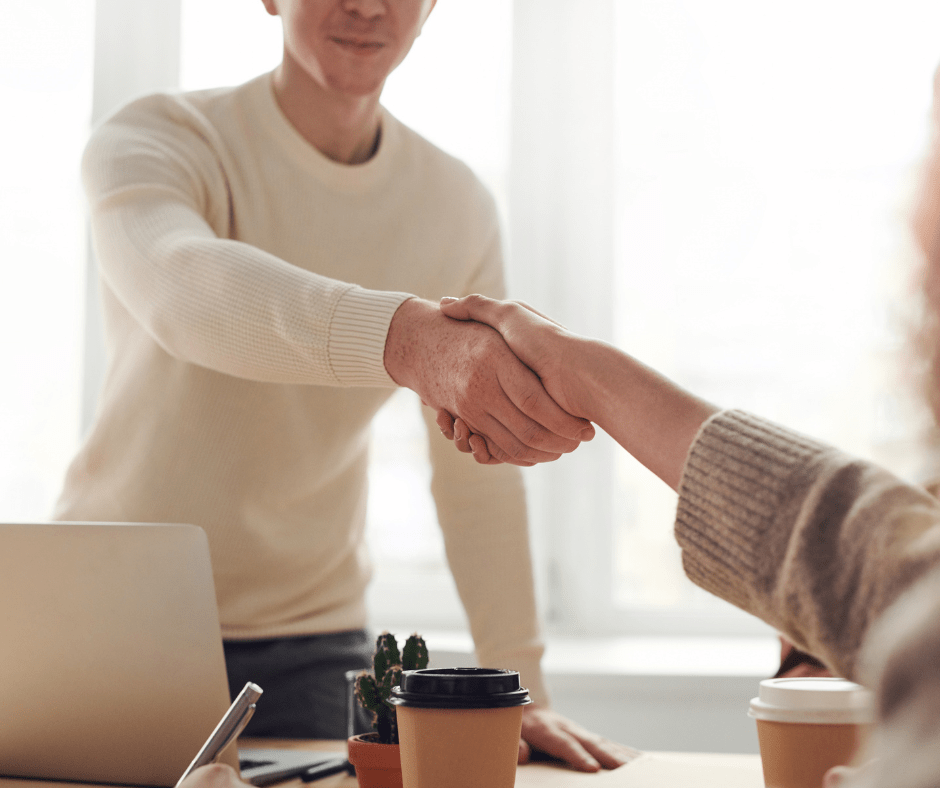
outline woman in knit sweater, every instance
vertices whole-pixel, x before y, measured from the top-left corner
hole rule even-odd
[[[863,776],[866,785],[900,788],[940,786],[940,502],[920,487],[909,485],[883,469],[798,433],[742,412],[723,410],[684,390],[634,358],[603,342],[578,336],[521,305],[471,295],[461,300],[445,299],[441,309],[452,318],[477,320],[498,329],[518,356],[540,376],[552,397],[570,413],[592,420],[679,494],[675,531],[686,573],[698,585],[765,620],[799,647],[821,658],[832,671],[878,689],[879,725],[870,750],[879,759]],[[442,412],[438,423],[462,451],[472,452],[479,462],[491,463],[484,440]]]

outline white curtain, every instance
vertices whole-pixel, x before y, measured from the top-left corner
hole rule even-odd
[[[156,90],[176,88],[179,83],[180,61],[180,0],[97,0],[95,11],[94,63],[92,117],[92,126],[129,100]],[[86,303],[84,373],[82,400],[82,433],[87,430],[92,421],[105,370],[106,359],[102,326],[97,268],[92,252],[89,247],[86,281]]]
[[[612,338],[614,234],[614,0],[514,0],[509,221],[509,270],[510,292],[580,333],[608,339]],[[611,445],[600,435],[594,443],[554,464],[527,472],[542,592],[550,617],[577,628],[591,626],[597,600],[609,598],[610,568],[596,557],[607,554],[611,527]]]

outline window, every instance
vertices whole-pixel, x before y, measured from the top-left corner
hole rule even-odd
[[[890,5],[799,1],[777,9],[736,0],[449,0],[439,3],[408,61],[389,79],[385,100],[391,111],[441,147],[467,160],[493,190],[505,219],[511,291],[582,333],[607,338],[720,404],[745,407],[885,463],[913,479],[923,467],[914,446],[924,416],[901,376],[906,321],[913,316],[913,253],[905,228],[915,170],[926,143],[940,9],[924,0],[901,0]],[[85,243],[76,174],[90,106],[91,0],[59,0],[7,10],[0,36],[0,100],[38,122],[4,128],[1,245],[16,278],[0,314],[0,362],[18,384],[0,393],[0,440],[10,448],[0,460],[0,504],[3,518],[46,515],[78,436],[79,331]],[[674,495],[602,436],[551,466],[528,470],[539,591],[552,628],[569,633],[754,632],[755,622],[693,588],[683,577],[671,531]],[[460,627],[462,617],[446,568],[427,490],[426,458],[415,399],[403,391],[377,419],[373,485],[369,540],[378,566],[372,602],[377,623],[411,628]],[[280,25],[253,0],[139,0],[162,24],[110,25],[122,31],[120,58],[158,65],[146,78],[112,91],[123,100],[145,88],[235,84],[275,66],[280,55]],[[130,8],[124,0],[98,0],[99,31]],[[135,80],[137,71],[110,65],[101,74]],[[100,350],[86,358],[86,377],[93,380]]]
[[[0,248],[5,280],[0,313],[0,367],[4,374],[0,392],[0,520],[44,520],[51,512],[65,468],[78,444],[81,389],[82,319],[84,310],[86,238],[78,166],[91,115],[93,0],[51,0],[47,2],[4,4],[0,29],[0,103],[4,108],[4,121],[0,130]]]
[[[919,410],[904,379],[905,335],[917,309],[911,293],[913,256],[907,231],[911,186],[927,141],[932,72],[940,54],[934,35],[940,14],[932,3],[908,2],[884,7],[802,1],[778,8],[735,0],[698,4],[672,0],[624,0],[618,3],[615,32],[616,172],[615,342],[714,402],[751,410],[885,464],[912,479],[923,470],[916,444]],[[649,484],[647,472],[620,453],[614,489],[619,512],[613,531],[612,606],[626,621],[635,609],[718,611],[725,606],[684,579],[671,533],[659,526],[674,512],[675,497]]]
[[[891,7],[802,2],[779,9],[730,0],[701,4],[677,0],[516,0],[514,24],[510,225],[514,292],[580,332],[608,339],[721,405],[747,408],[887,464],[914,479],[923,466],[915,443],[924,415],[903,376],[906,322],[917,317],[911,275],[915,260],[905,228],[912,182],[927,139],[932,74],[940,53],[931,33],[938,20],[934,5],[911,1]],[[695,588],[684,578],[671,528],[676,496],[609,442],[600,439],[554,465],[529,471],[546,609],[555,630],[598,633],[759,632],[759,623]]]

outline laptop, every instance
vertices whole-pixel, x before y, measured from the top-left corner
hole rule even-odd
[[[201,529],[192,525],[76,523],[0,523],[0,772],[1,776],[162,787],[174,786],[227,709],[230,702],[207,538]],[[274,750],[265,750],[262,758],[246,753],[252,768],[244,776],[262,783],[284,766]],[[237,768],[236,747],[229,747],[220,759]],[[325,759],[322,754],[307,753],[307,766]]]

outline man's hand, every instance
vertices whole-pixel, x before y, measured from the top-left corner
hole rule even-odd
[[[594,429],[589,422],[571,415],[561,408],[546,391],[537,375],[517,358],[497,331],[479,323],[453,320],[445,316],[437,305],[411,298],[400,306],[390,324],[385,351],[385,367],[394,381],[417,392],[425,404],[458,417],[485,442],[489,456],[497,461],[526,465],[553,460],[577,447],[581,441],[593,439]]]
[[[614,769],[627,763],[642,754],[634,749],[608,740],[587,730],[552,710],[536,704],[530,704],[523,708],[522,728],[519,749],[519,763],[523,764],[529,761],[533,749],[563,761],[580,771],[595,772],[601,769]]]
[[[197,768],[181,783],[180,788],[252,788],[249,784],[240,780],[234,769],[226,764],[215,763]]]
[[[572,384],[577,382],[577,377],[563,372],[570,366],[565,359],[574,350],[576,337],[554,321],[522,302],[502,302],[478,295],[471,295],[458,300],[446,298],[441,300],[441,309],[444,314],[455,319],[483,323],[499,331],[510,348],[525,364],[539,376],[542,384],[551,396],[566,412],[587,418],[586,407],[579,392],[572,389]],[[460,416],[442,407],[437,413],[437,423],[445,437],[452,440],[461,452],[473,454],[479,464],[497,464],[500,460],[489,451],[490,442]]]
[[[553,399],[570,414],[588,419],[590,405],[577,383],[576,376],[565,372],[573,355],[578,353],[580,338],[559,324],[523,302],[499,301],[480,295],[470,295],[458,300],[446,298],[441,301],[441,311],[449,317],[459,320],[474,321],[488,325],[499,332],[510,349],[538,376]]]

